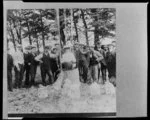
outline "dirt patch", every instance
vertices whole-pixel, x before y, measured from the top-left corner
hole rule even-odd
[[[57,82],[52,85],[48,85],[45,87],[41,86],[37,87],[32,87],[28,89],[24,88],[20,89],[16,89],[15,88],[13,92],[8,92],[8,112],[11,113],[76,113],[83,112],[81,113],[96,112],[116,112],[116,95],[115,88],[112,84],[108,82],[104,85],[99,84],[95,83],[90,85],[78,82],[72,81],[73,80],[80,81],[75,77],[76,76],[69,75],[73,77],[73,79],[71,77],[67,79],[65,84],[63,88],[61,88],[61,79],[63,75],[64,74],[60,74],[60,77],[59,77]],[[39,95],[40,89],[44,94],[46,94],[41,97],[39,97]],[[71,74],[76,74],[77,71],[73,71],[76,72]],[[77,84],[75,84],[71,83],[73,82]]]

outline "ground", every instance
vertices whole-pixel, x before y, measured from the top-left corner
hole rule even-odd
[[[103,112],[116,112],[116,94],[115,89],[112,84],[107,81],[105,85],[94,83],[90,85],[78,82],[77,84],[79,83],[79,91],[77,92],[76,91],[69,94],[63,94],[66,92],[71,91],[69,88],[74,88],[70,86],[68,81],[68,87],[64,87],[68,89],[61,89],[58,87],[61,83],[57,82],[52,85],[48,85],[45,87],[41,86],[37,86],[26,89],[27,88],[15,89],[14,88],[13,92],[8,92],[8,113],[82,113],[89,113],[94,112],[98,113]],[[74,80],[79,81],[77,76],[78,72],[79,71],[75,70],[70,75]],[[36,82],[41,83],[40,69],[38,67],[36,78]],[[76,93],[80,93],[80,97],[78,98],[73,98],[69,96],[75,96],[75,92]],[[64,74],[60,74],[60,78],[56,81],[60,81],[61,77]]]

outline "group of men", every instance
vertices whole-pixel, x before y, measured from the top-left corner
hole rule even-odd
[[[18,44],[17,49],[14,55],[9,54],[9,50],[8,48],[7,61],[7,69],[8,85],[8,89],[9,91],[13,91],[12,77],[12,70],[14,67],[15,77],[15,82],[14,86],[15,88],[19,88],[23,87],[23,83],[22,83],[25,73],[25,80],[24,87],[28,88],[34,85],[35,85],[35,78],[38,64],[40,66],[42,82],[43,86],[47,85],[46,80],[46,75],[48,75],[49,79],[49,84],[53,84],[57,79],[58,75],[62,69],[64,72],[65,70],[78,69],[80,82],[86,83],[90,83],[97,82],[103,84],[106,82],[107,77],[107,73],[108,73],[108,77],[111,83],[115,86],[116,86],[116,55],[115,46],[113,43],[108,45],[104,45],[102,46],[100,41],[98,41],[95,46],[88,46],[83,44],[77,43],[76,42],[73,46],[65,45],[63,49],[61,49],[60,45],[56,43],[53,47],[51,46],[45,46],[44,51],[41,53],[37,52],[36,47],[34,46],[28,46],[25,48],[25,52],[23,52],[23,48],[19,45]]]
[[[9,91],[13,91],[13,88],[20,88],[24,87],[28,88],[34,85],[35,85],[35,78],[38,64],[39,65],[40,65],[42,81],[43,85],[46,85],[46,80],[45,82],[46,76],[47,74],[49,78],[49,83],[52,84],[57,78],[59,71],[59,49],[57,44],[56,43],[53,47],[47,46],[45,46],[44,50],[45,51],[41,53],[37,52],[37,50],[35,46],[31,46],[31,45],[26,47],[24,53],[21,45],[18,45],[17,48],[16,52],[12,55],[10,53],[8,48],[7,61],[7,73],[8,85],[8,89]],[[12,70],[14,67],[15,77],[15,82],[14,86],[13,86],[12,79]],[[24,77],[24,76],[25,73],[25,81],[24,86],[22,82]]]
[[[103,84],[106,82],[107,77],[107,73],[108,73],[108,77],[110,82],[115,86],[116,86],[116,55],[115,46],[115,42],[112,42],[112,44],[104,45],[102,45],[100,41],[98,41],[95,46],[88,46],[81,44],[76,43],[74,47],[75,51],[75,54],[77,62],[77,66],[79,70],[80,81],[86,83],[91,83],[95,82]],[[101,77],[102,75],[102,79]]]

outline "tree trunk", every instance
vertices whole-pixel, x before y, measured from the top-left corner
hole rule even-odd
[[[17,35],[18,39],[18,43],[21,44],[20,40],[21,42],[20,38],[21,39],[18,31],[16,27],[15,28]]]
[[[94,35],[94,43],[96,44],[99,40],[98,27],[99,26],[95,26]]]
[[[37,45],[38,53],[40,53],[39,48],[38,37],[36,37],[36,41]]]
[[[20,43],[22,46],[22,31],[21,33],[22,27],[22,23],[21,25],[22,19],[20,19],[19,22],[20,27],[19,28],[20,39]],[[19,15],[20,18],[22,18],[22,10],[20,10]]]
[[[82,9],[80,9],[83,22],[85,28],[85,32],[86,42],[88,46],[89,44],[88,38],[87,25],[84,17],[84,13]]]
[[[29,40],[29,44],[32,45],[32,41],[30,33],[30,29],[27,19],[26,19],[28,31],[29,31],[29,36],[28,34]]]
[[[42,32],[42,36],[43,48],[45,48],[45,36],[43,30]],[[40,17],[40,19],[42,27],[43,29],[43,26],[42,15]],[[41,12],[40,10],[40,14],[42,14]]]
[[[66,9],[63,10],[64,15],[63,13],[64,17],[64,22],[63,25],[64,23],[63,29],[66,28]],[[62,29],[63,35],[65,36],[64,39],[65,37],[64,41],[65,39],[64,44],[66,44],[67,40],[63,30]]]
[[[29,42],[31,46],[32,44],[31,35],[29,33]]]
[[[99,40],[99,36],[98,29],[99,31],[98,25],[96,25],[94,31],[94,42],[95,46],[96,44]],[[95,22],[98,22],[98,19],[96,15],[95,20]]]
[[[76,34],[77,42],[79,42],[78,35],[77,22],[76,18],[75,20],[74,11],[73,14],[73,19],[75,30]]]
[[[9,46],[9,41],[10,41],[7,37],[7,49]]]
[[[11,27],[12,24],[10,20],[9,22],[10,34],[12,36],[12,40],[14,47],[14,48],[16,52],[16,48],[15,37],[13,31]]]
[[[20,37],[20,43],[22,46],[22,40],[21,33],[22,35],[21,31],[22,27],[21,24],[21,20],[20,23],[20,27],[19,31]]]
[[[13,25],[17,35],[19,45],[20,43],[21,45],[21,36],[19,32],[21,32],[17,30],[19,29],[17,29],[15,21],[13,19]]]
[[[10,29],[11,34],[14,47],[14,48],[16,52],[16,48],[15,39],[12,29]]]
[[[45,48],[45,37],[42,32],[42,36],[43,48]]]
[[[60,27],[60,34],[61,40],[64,46],[66,44],[65,37],[65,35],[62,27]]]
[[[66,17],[64,8],[63,10],[63,14],[64,18],[63,21],[60,21],[60,39],[62,42],[61,41],[62,45],[62,46],[66,44],[66,39],[63,29],[64,29],[66,25],[65,24]]]

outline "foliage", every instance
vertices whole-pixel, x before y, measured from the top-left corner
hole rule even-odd
[[[59,14],[60,28],[58,28],[58,26],[56,18],[56,10],[54,9],[9,9],[7,12],[7,40],[13,42],[15,48],[16,44],[16,41],[21,44],[25,39],[29,40],[30,45],[31,44],[35,42],[37,44],[41,42],[43,43],[43,46],[45,46],[45,40],[58,39],[58,30],[60,30],[60,39],[65,45],[66,40],[69,38],[73,38],[73,40],[81,41],[85,39],[87,43],[91,41],[92,35],[88,33],[92,31],[94,38],[94,42],[98,41],[101,38],[110,37],[108,36],[115,37],[116,23],[116,10],[113,8],[101,8],[95,9],[97,8],[80,9],[74,8],[76,9],[61,9],[59,10]],[[41,45],[37,45],[38,47]],[[84,38],[82,37],[85,36]]]

